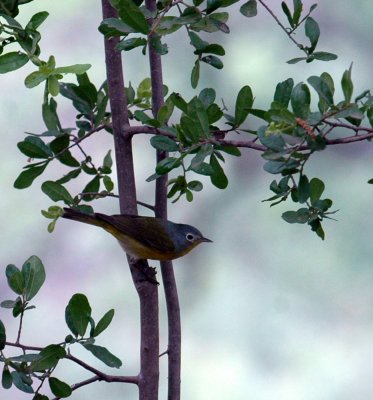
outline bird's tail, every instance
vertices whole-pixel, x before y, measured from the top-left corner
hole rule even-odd
[[[63,208],[64,212],[62,216],[64,218],[73,220],[93,225],[99,226],[103,226],[102,222],[97,218],[95,214],[87,214],[77,210],[69,208]]]

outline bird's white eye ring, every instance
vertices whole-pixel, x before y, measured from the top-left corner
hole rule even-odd
[[[191,242],[193,242],[195,240],[195,236],[191,233],[187,233],[186,235],[186,239]]]

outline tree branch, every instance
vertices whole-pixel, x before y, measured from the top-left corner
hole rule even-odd
[[[333,122],[326,120],[325,123],[333,128],[342,128],[352,130],[357,133],[354,135],[341,138],[331,139],[325,139],[327,145],[347,144],[350,143],[367,140],[373,138],[373,128],[365,127],[359,127],[349,124]],[[264,151],[268,149],[265,146],[253,140],[239,140],[219,139],[215,138],[213,139],[203,139],[202,143],[218,143],[224,145],[230,145],[241,148],[248,148],[259,151]],[[134,127],[130,127],[128,132],[132,134],[148,134],[165,136],[176,140],[176,137],[167,131],[162,130],[162,129],[149,126],[138,126]],[[302,146],[300,150],[309,150],[309,146]],[[366,132],[366,134],[358,134],[359,131]]]
[[[296,41],[292,35],[292,31],[287,30],[286,27],[285,27],[274,13],[266,4],[263,0],[258,0],[260,4],[264,7],[285,33],[294,44],[308,56],[308,54],[303,45]]]
[[[166,303],[168,320],[168,400],[180,400],[180,395],[181,352],[181,333],[180,310],[176,283],[172,261],[161,261],[160,263]],[[158,39],[157,35],[153,29],[148,37],[149,43],[149,55],[150,71],[152,86],[152,111],[155,118],[164,102],[162,68],[161,57],[152,45],[152,41]],[[155,213],[157,217],[167,219],[167,185],[168,175],[166,174],[156,180],[155,201]],[[157,6],[155,0],[145,0],[145,4],[147,9],[152,12],[156,12]],[[167,152],[157,150],[157,164],[168,156]],[[149,20],[151,26],[153,21]]]
[[[110,104],[112,115],[112,121],[118,178],[120,210],[122,214],[137,214],[136,190],[132,148],[132,136],[125,133],[129,127],[128,111],[124,88],[124,83],[121,54],[116,48],[119,41],[118,37],[105,38],[105,56]],[[158,289],[155,283],[155,270],[149,267],[145,260],[136,261],[127,256],[133,281],[139,297],[140,305],[140,327],[141,331],[140,352],[140,370],[138,383],[140,400],[158,400],[159,372],[159,318]],[[117,18],[117,13],[108,0],[102,0],[103,18]]]
[[[95,375],[94,380],[102,380],[108,382],[122,382],[129,383],[138,384],[138,376],[114,375],[111,375],[104,373],[88,364],[76,357],[71,354],[67,354],[64,358],[73,362],[79,365],[85,369],[91,372]],[[43,350],[43,347],[34,346],[26,345],[19,343],[5,342],[6,346],[14,347],[22,349],[24,351],[39,351]],[[75,384],[71,387],[79,385],[80,384]]]

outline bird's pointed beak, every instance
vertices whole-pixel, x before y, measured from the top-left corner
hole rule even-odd
[[[200,242],[207,242],[212,243],[213,241],[207,238],[203,237],[200,239]]]

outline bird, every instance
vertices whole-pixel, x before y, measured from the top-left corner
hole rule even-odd
[[[198,229],[190,225],[175,223],[165,219],[154,217],[142,216],[125,214],[109,215],[98,213],[93,213],[89,214],[72,208],[64,208],[62,216],[64,218],[81,222],[101,227],[114,236],[119,242],[124,251],[136,260],[143,259],[147,259],[163,261],[168,261],[176,259],[185,255],[201,243],[206,242],[212,242],[212,240],[205,238]]]

